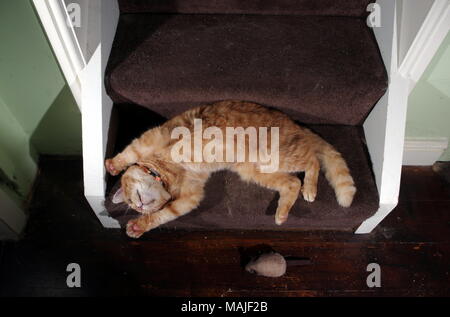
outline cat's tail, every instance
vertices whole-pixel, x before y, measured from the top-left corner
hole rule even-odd
[[[338,202],[343,207],[349,207],[352,203],[354,196],[356,192],[356,188],[348,167],[345,161],[339,152],[335,150],[333,146],[325,142],[323,142],[318,153],[318,157],[321,163],[322,168],[328,181],[333,188]]]

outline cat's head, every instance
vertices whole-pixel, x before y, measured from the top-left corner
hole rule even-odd
[[[113,203],[118,204],[124,202],[130,206],[133,209],[141,213],[152,213],[160,210],[171,199],[171,195],[167,192],[159,175],[154,171],[142,165],[133,165],[127,169],[121,178],[121,186],[114,195],[112,201]]]

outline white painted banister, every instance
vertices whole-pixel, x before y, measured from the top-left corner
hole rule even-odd
[[[419,80],[434,56],[445,37],[450,29],[450,0],[435,0],[428,13],[417,34],[399,67],[399,71],[402,76],[411,80],[409,91],[410,93]]]
[[[72,25],[63,0],[32,0],[51,45],[51,46],[65,78],[81,111],[81,85],[79,75],[86,65],[86,63]]]

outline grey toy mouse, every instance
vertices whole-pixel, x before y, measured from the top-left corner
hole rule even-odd
[[[299,258],[285,257],[278,253],[274,252],[268,252],[260,255],[254,258],[245,266],[245,270],[251,273],[267,277],[279,277],[283,276],[286,272],[287,266],[300,266],[309,265],[312,263],[309,259],[303,258]]]

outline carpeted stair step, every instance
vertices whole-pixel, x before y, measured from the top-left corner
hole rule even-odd
[[[206,186],[205,197],[199,208],[191,213],[165,225],[165,228],[215,230],[221,229],[258,230],[339,230],[352,231],[364,220],[373,215],[378,208],[378,192],[372,175],[371,166],[366,150],[362,128],[357,126],[323,125],[311,125],[310,128],[336,147],[343,155],[347,162],[358,190],[351,208],[343,208],[338,205],[334,192],[322,173],[319,176],[318,193],[315,203],[308,203],[300,196],[290,212],[289,220],[281,227],[276,225],[274,221],[274,214],[276,209],[278,194],[262,187],[241,181],[237,175],[231,172],[220,172],[213,174]],[[164,118],[144,108],[134,105],[114,105],[112,125],[109,131],[116,131],[117,138],[110,155],[118,153],[132,140],[148,129],[163,122]],[[117,219],[123,225],[136,214],[124,204],[115,205],[111,201],[113,193],[117,190],[120,185],[119,177],[109,178],[107,196],[105,205],[110,215]]]
[[[254,14],[287,15],[312,15],[335,16],[357,16],[359,17],[367,15],[366,7],[374,0],[119,0],[121,13],[172,13],[195,14]]]
[[[107,91],[116,103],[127,102],[142,105],[168,118],[199,104],[227,99],[247,100],[278,108],[301,122],[315,124],[331,124],[354,125],[361,124],[377,101],[385,92],[387,85],[387,76],[376,42],[364,19],[347,17],[254,15],[178,14],[122,14],[106,74]]]

